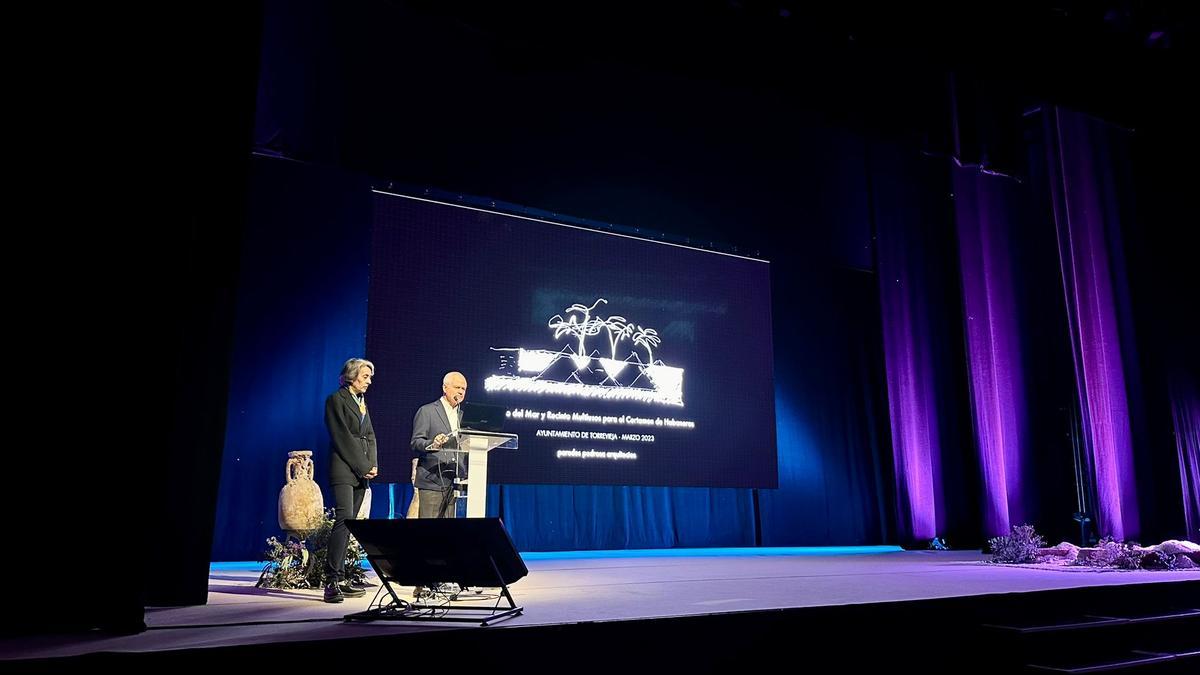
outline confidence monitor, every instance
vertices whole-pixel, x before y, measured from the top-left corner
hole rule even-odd
[[[461,428],[487,432],[500,432],[504,431],[504,425],[507,409],[503,406],[483,404],[472,402],[463,402],[463,416],[461,420]]]
[[[378,619],[411,620],[466,621],[487,625],[520,614],[523,608],[516,606],[507,586],[526,576],[529,572],[499,518],[448,519],[401,519],[347,520],[346,525],[365,551],[369,562],[393,600],[388,606],[346,616],[346,620],[371,620]],[[464,588],[500,588],[502,593],[493,607],[443,605],[432,606],[408,603],[400,599],[394,586],[406,588],[425,586],[435,587],[443,583],[455,583]],[[444,613],[431,618],[425,610],[436,609]],[[501,597],[509,602],[505,608],[499,605]]]

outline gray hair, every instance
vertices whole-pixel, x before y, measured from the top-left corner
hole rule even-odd
[[[466,378],[460,372],[456,371],[452,371],[445,374],[442,383],[443,387],[449,386],[450,382],[452,376],[457,375],[461,377]]]
[[[373,375],[375,371],[374,364],[366,359],[358,358],[350,358],[345,363],[339,376],[339,386],[345,386],[356,379],[360,372],[361,368],[366,367],[370,369]]]

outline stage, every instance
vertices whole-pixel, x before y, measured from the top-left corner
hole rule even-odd
[[[1081,568],[1026,568],[990,565],[979,551],[906,551],[890,547],[818,549],[727,549],[542,553],[524,555],[530,574],[510,587],[524,614],[484,630],[473,625],[391,622],[345,623],[342,616],[368,608],[378,586],[369,589],[366,596],[337,604],[323,603],[320,590],[271,590],[254,588],[261,566],[257,563],[218,563],[211,566],[207,606],[146,609],[147,631],[127,636],[38,636],[0,642],[3,660],[51,659],[50,663],[88,662],[87,655],[192,654],[214,648],[268,646],[309,650],[314,642],[413,636],[449,632],[497,632],[492,641],[504,642],[503,634],[524,628],[580,626],[709,617],[733,622],[751,615],[788,616],[779,610],[810,610],[805,617],[821,617],[821,610],[889,607],[893,609],[950,600],[1000,607],[993,599],[1003,595],[1020,607],[1028,599],[1055,592],[1079,593],[1137,586],[1139,596],[1150,597],[1149,588],[1200,610],[1199,571],[1097,571]]]

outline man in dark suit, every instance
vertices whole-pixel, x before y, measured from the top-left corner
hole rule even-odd
[[[419,408],[414,419],[411,447],[418,460],[414,483],[418,491],[419,518],[451,518],[456,516],[453,482],[456,475],[458,458],[457,453],[447,451],[456,446],[455,435],[459,429],[462,413],[461,404],[465,398],[467,383],[462,373],[450,372],[443,379],[443,397]]]
[[[324,591],[324,600],[331,603],[342,602],[345,597],[362,597],[366,591],[350,585],[345,579],[344,565],[349,536],[345,520],[356,516],[362,504],[371,479],[378,475],[376,439],[365,401],[365,393],[373,380],[374,365],[365,359],[351,358],[344,365],[339,378],[340,388],[326,399],[325,421],[330,437],[330,482],[335,496],[335,521],[329,537],[326,560],[327,584]]]

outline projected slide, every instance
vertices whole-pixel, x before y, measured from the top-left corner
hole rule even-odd
[[[760,261],[412,197],[375,192],[368,311],[367,355],[378,367],[368,398],[380,448],[381,478],[394,482],[407,481],[411,458],[409,443],[415,409],[441,396],[441,376],[454,369],[468,379],[467,401],[504,407],[503,431],[520,435],[519,450],[493,452],[489,459],[489,483],[737,487],[777,487],[769,264]]]

